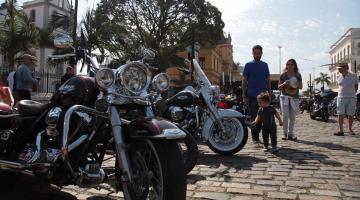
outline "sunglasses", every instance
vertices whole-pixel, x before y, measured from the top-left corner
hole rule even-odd
[[[288,63],[285,65],[290,66],[294,66],[294,64],[292,63]]]

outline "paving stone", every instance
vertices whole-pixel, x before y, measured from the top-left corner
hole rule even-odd
[[[307,193],[307,190],[305,188],[301,188],[288,186],[280,186],[280,190],[278,191],[282,192],[293,193],[300,194]]]
[[[338,191],[340,189],[336,186],[338,185],[332,184],[322,184],[314,183],[313,186],[318,189],[330,190],[334,191]]]
[[[296,194],[292,194],[280,192],[270,192],[267,194],[268,198],[281,199],[291,199],[295,200],[297,197],[297,195]]]
[[[290,174],[287,172],[268,172],[269,175],[282,176],[287,176]]]
[[[196,189],[196,191],[205,192],[221,192],[219,193],[224,192],[227,190],[225,188],[221,187],[205,186],[200,186],[200,187]]]
[[[285,185],[287,186],[298,187],[304,187],[306,188],[311,186],[311,184],[307,182],[297,181],[286,181]]]
[[[360,185],[350,185],[342,184],[338,184],[339,188],[342,190],[351,191],[360,192]]]
[[[206,192],[197,192],[192,196],[195,198],[202,198],[216,200],[224,200],[228,199],[229,196],[227,194],[223,193]]]
[[[222,187],[231,188],[239,188],[250,189],[250,184],[238,183],[226,183],[226,182],[222,184]]]
[[[312,193],[318,195],[332,196],[339,197],[341,196],[340,192],[336,191],[326,190],[322,190],[310,189],[310,193]]]
[[[278,191],[279,189],[279,187],[277,186],[266,186],[260,185],[256,185],[252,188],[256,190],[267,191]]]
[[[326,183],[327,181],[322,179],[314,178],[304,178],[305,183],[306,182],[313,183]]]
[[[263,191],[254,189],[249,189],[233,188],[228,188],[227,191],[229,193],[238,193],[243,194],[258,195],[263,195]]]
[[[301,195],[303,194],[299,195],[299,200],[339,200],[339,198],[326,196],[322,196],[310,195]]]
[[[346,196],[358,198],[360,198],[360,191],[356,192],[351,192],[345,191],[342,193]]]
[[[250,178],[255,179],[272,180],[270,179],[274,178],[270,175],[251,175]]]
[[[266,180],[259,180],[258,179],[257,184],[264,185],[277,185],[278,186],[283,185],[283,182],[282,181],[278,181]]]
[[[239,196],[235,196],[230,199],[231,200],[263,200],[264,198],[260,196],[246,196],[243,195]]]

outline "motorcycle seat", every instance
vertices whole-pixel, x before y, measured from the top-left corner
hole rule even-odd
[[[17,110],[19,114],[27,116],[31,116],[41,114],[48,106],[48,104],[46,104],[31,100],[20,100],[16,105]]]

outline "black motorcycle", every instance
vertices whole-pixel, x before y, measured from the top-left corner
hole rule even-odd
[[[183,160],[179,149],[176,144],[176,140],[184,138],[186,134],[171,122],[155,117],[143,117],[130,121],[123,118],[123,113],[130,107],[141,107],[148,103],[140,94],[148,88],[151,81],[147,69],[141,61],[133,62],[120,66],[117,70],[103,69],[99,70],[95,61],[90,57],[85,55],[83,51],[77,51],[76,54],[53,56],[53,58],[65,59],[72,57],[84,59],[96,72],[95,82],[93,78],[81,76],[72,78],[63,84],[51,99],[49,103],[43,104],[31,100],[19,101],[14,112],[0,111],[1,128],[0,133],[0,169],[18,172],[31,172],[41,180],[61,186],[72,185],[89,188],[95,188],[112,177],[115,178],[116,188],[123,191],[125,199],[150,199],[163,200],[172,199],[184,200],[186,196],[186,185]],[[114,145],[116,161],[113,167],[115,174],[103,169],[104,156],[110,145]],[[71,42],[70,37],[61,37],[54,41],[57,47],[69,47]],[[1,185],[7,185],[10,180],[6,179],[0,179]]]
[[[356,109],[355,117],[359,122],[360,120],[360,93],[357,93],[356,96],[357,100]]]
[[[218,101],[220,91],[219,86],[213,85],[211,83],[195,58],[192,62],[194,83],[194,86],[188,86],[183,90],[168,99],[157,101],[156,109],[160,116],[162,116],[170,120],[191,133],[196,139],[203,141],[215,152],[222,155],[233,155],[242,149],[246,144],[248,136],[247,127],[245,123],[246,116],[239,112],[231,109],[220,109],[215,105]],[[189,73],[188,68],[179,68],[179,70],[185,73]],[[189,60],[185,63],[189,66]]]
[[[311,103],[309,106],[310,117],[311,119],[315,119],[318,117],[319,117],[325,122],[327,122],[332,114],[332,111],[330,111],[331,103],[337,95],[337,92],[335,92],[331,90],[324,90],[313,95],[312,99],[310,99]]]

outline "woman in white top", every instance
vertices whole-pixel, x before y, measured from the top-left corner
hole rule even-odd
[[[294,133],[295,117],[299,111],[299,90],[303,88],[301,75],[299,72],[297,64],[294,59],[289,59],[286,63],[285,71],[280,77],[278,87],[281,92],[280,100],[281,108],[283,119],[283,128],[284,134],[282,138],[284,140],[288,139],[291,140],[296,140],[297,138]]]

